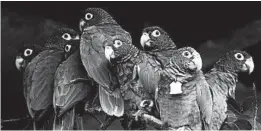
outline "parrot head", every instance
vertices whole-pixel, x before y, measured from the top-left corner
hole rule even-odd
[[[37,54],[43,50],[43,49],[40,45],[32,44],[27,44],[23,45],[20,49],[19,47],[18,53],[16,57],[15,64],[17,69],[20,71],[23,69],[25,69],[27,65]]]
[[[170,62],[169,66],[171,71],[167,71],[168,73],[168,75],[167,76],[172,77],[175,79],[175,80],[171,82],[170,87],[170,94],[181,94],[183,93],[182,88],[182,83],[183,83],[189,80],[194,77],[196,73],[201,72],[202,65],[203,63],[200,55],[194,48],[190,47],[185,47],[174,51],[172,57],[170,58]],[[169,74],[173,74],[171,75],[169,75]]]
[[[151,51],[159,51],[169,49],[175,49],[176,47],[175,43],[172,40],[169,36],[167,32],[166,32],[161,28],[157,26],[151,26],[143,29],[142,35],[140,39],[140,43],[144,50]]]
[[[65,60],[78,49],[79,49],[79,45],[80,45],[79,41],[77,41],[69,43],[64,46],[64,60]]]
[[[79,33],[74,30],[70,28],[64,27],[65,28],[61,28],[54,32],[50,38],[46,41],[45,46],[46,48],[51,49],[56,49],[63,50],[65,45],[68,43],[72,42],[73,41],[79,41],[80,39]]]
[[[118,35],[111,40],[114,41],[105,45],[105,55],[106,59],[110,61],[111,63],[121,61],[128,56],[129,56],[134,47],[132,44],[131,38],[130,35]],[[128,36],[130,37],[125,37]]]
[[[215,63],[214,68],[219,70],[222,71],[236,73],[248,72],[250,75],[253,72],[254,68],[254,63],[253,59],[247,52],[238,50],[234,50],[227,53],[223,56]]]
[[[104,10],[100,8],[87,8],[84,12],[84,14],[80,20],[79,25],[80,31],[82,31],[86,28],[97,25],[106,24],[117,24],[117,23],[109,13]]]
[[[179,49],[175,51],[174,51],[170,61],[171,65],[178,69],[182,72],[192,72],[197,71],[202,69],[202,65],[203,63],[200,55],[194,48],[190,47],[184,47]]]

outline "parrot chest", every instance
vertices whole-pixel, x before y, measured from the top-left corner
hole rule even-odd
[[[188,94],[180,95],[171,95],[167,94],[163,95],[159,95],[158,101],[160,110],[161,119],[169,124],[173,127],[176,128],[184,126],[188,126],[192,129],[194,130],[198,130],[201,129],[201,124],[199,107],[198,107],[196,99],[196,91],[193,91]]]

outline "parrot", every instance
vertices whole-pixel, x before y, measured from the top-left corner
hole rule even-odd
[[[64,52],[65,58],[63,62],[59,66],[56,71],[54,81],[54,88],[53,103],[56,115],[55,118],[53,129],[58,130],[72,130],[75,128],[79,130],[83,130],[83,119],[82,117],[84,110],[85,103],[89,101],[94,97],[95,91],[93,88],[92,80],[88,78],[88,76],[82,64],[80,57],[79,44],[80,46],[80,40],[76,41],[66,44],[64,48]],[[80,79],[83,81],[72,82],[76,79]]]
[[[112,67],[112,72],[116,75],[120,85],[121,96],[122,95],[125,102],[125,114],[129,114],[132,113],[138,109],[150,110],[153,104],[153,102],[151,102],[151,94],[139,83],[138,78],[139,80],[138,71],[139,73],[138,65],[142,63],[147,59],[148,59],[148,55],[144,52],[140,50],[132,44],[132,39],[128,38],[123,35],[116,35],[116,37],[112,38],[112,43],[105,44],[105,56],[106,58],[110,63]],[[124,126],[124,122],[130,121],[129,120],[127,116],[127,120],[125,117],[121,124],[123,124]],[[123,125],[124,129],[129,129],[125,126],[124,127]],[[138,128],[143,129],[140,125]],[[156,62],[152,64],[160,64]],[[130,129],[134,129],[133,127],[129,127]]]
[[[33,120],[33,126],[34,130],[39,129],[43,129],[44,127],[45,120],[53,119],[54,110],[53,109],[53,96],[54,80],[54,76],[56,69],[60,63],[63,57],[63,49],[65,44],[74,40],[79,40],[79,36],[77,32],[67,27],[59,28],[43,45],[32,44],[34,45],[26,45],[19,49],[19,53],[16,57],[15,64],[18,70],[22,71],[23,77],[24,96],[25,98],[29,113]],[[51,129],[53,127],[47,127]]]
[[[150,27],[145,27],[142,32],[142,34],[140,38],[140,43],[143,48],[143,56],[139,59],[143,59],[135,66],[138,70],[137,75],[139,80],[138,81],[143,87],[145,90],[147,99],[141,102],[140,107],[144,107],[146,106],[142,103],[152,102],[154,101],[148,101],[148,99],[152,100],[155,96],[155,91],[157,91],[157,86],[159,78],[159,72],[161,69],[164,63],[168,63],[167,62],[171,56],[173,51],[176,50],[177,46],[176,45],[170,37],[168,33],[160,27],[158,26],[148,26]],[[132,129],[142,129],[145,128],[140,126],[140,121],[131,121],[130,125],[128,126]],[[151,103],[147,105],[155,106],[153,107],[146,107],[148,108],[152,108],[152,113],[153,111],[154,116],[159,117],[159,114],[156,108],[158,106]]]
[[[254,69],[254,64],[253,59],[247,52],[239,50],[233,50],[226,53],[226,54],[219,58],[219,59],[207,73],[205,73],[205,77],[207,81],[207,82],[210,86],[210,89],[213,95],[212,97],[213,99],[213,114],[210,126],[211,131],[212,130],[218,130],[220,129],[222,125],[228,117],[228,106],[227,102],[229,98],[231,98],[235,99],[235,93],[236,85],[238,81],[238,77],[239,73],[252,73]]]
[[[173,52],[169,62],[165,64],[165,68],[161,71],[160,75],[160,79],[158,83],[158,87],[159,89],[158,94],[157,101],[159,105],[160,115],[161,120],[168,125],[170,129],[178,129],[197,130],[208,129],[212,115],[212,105],[213,107],[212,99],[212,95],[208,84],[201,69],[203,63],[200,55],[194,48],[190,47],[184,47],[180,48]]]
[[[156,100],[157,95],[155,95],[158,90],[158,82],[160,78],[160,73],[159,75],[160,69],[164,69],[164,64],[168,63],[169,59],[172,55],[173,51],[174,51],[178,48],[177,47],[175,43],[171,38],[167,32],[162,28],[158,26],[148,26],[150,27],[145,27],[142,32],[142,34],[140,38],[140,43],[143,48],[143,51],[147,53],[148,58],[138,65],[140,71],[139,72],[139,79],[142,84],[144,88],[148,89],[151,94],[153,94],[153,96]],[[154,64],[157,63],[159,64]],[[157,102],[156,105],[157,107]]]
[[[104,48],[105,44],[114,42],[111,40],[121,34],[122,37],[126,37],[126,39],[131,39],[130,34],[121,27],[108,12],[100,8],[88,8],[83,12],[85,13],[84,17],[80,19],[79,27],[82,32],[80,43],[80,54],[82,62],[88,74],[95,82],[99,84],[99,98],[102,109],[107,115],[114,117],[119,117],[123,116],[124,112],[124,101],[121,95],[119,82],[116,76],[117,75],[112,72],[112,68],[109,62],[105,57]]]

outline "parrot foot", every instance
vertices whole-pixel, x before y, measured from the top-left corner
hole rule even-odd
[[[85,111],[86,111],[93,114],[95,113],[99,113],[103,110],[102,109],[100,106],[94,105],[91,106],[89,103],[86,103],[85,107]]]
[[[106,121],[105,119],[105,123],[104,121],[97,130],[105,130],[118,118],[114,116],[107,116]]]
[[[179,127],[179,128],[175,130],[177,131],[192,131],[189,127],[185,126],[181,127]]]
[[[145,108],[149,108],[153,107],[154,104],[152,100],[144,100],[140,102],[140,107]]]
[[[143,110],[139,110],[131,115],[134,117],[135,121],[139,121],[139,120],[142,116],[142,115],[147,113],[147,112]]]

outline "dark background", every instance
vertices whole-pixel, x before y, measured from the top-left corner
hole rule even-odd
[[[139,46],[139,39],[144,25],[159,25],[168,32],[179,47],[186,46],[191,46],[199,50],[202,55],[204,63],[204,68],[206,68],[214,62],[219,56],[232,49],[245,49],[254,57],[255,65],[255,70],[250,80],[248,76],[243,78],[240,84],[240,91],[237,96],[239,101],[248,96],[245,94],[251,94],[251,84],[252,80],[256,81],[257,88],[261,89],[259,80],[260,68],[260,55],[259,51],[261,43],[257,43],[261,41],[261,2],[1,2],[1,12],[2,16],[1,21],[1,77],[1,91],[1,119],[7,119],[19,117],[26,115],[27,111],[22,92],[22,85],[21,76],[15,67],[14,62],[16,49],[22,44],[34,41],[35,42],[41,43],[56,29],[60,27],[62,23],[78,30],[78,25],[79,19],[85,14],[82,14],[83,10],[89,7],[100,7],[108,11],[122,27],[131,33],[133,40],[133,44]],[[24,123],[20,124],[15,123],[4,125],[4,129],[21,129]],[[94,126],[88,123],[86,128],[90,129]],[[119,129],[116,124],[112,129]]]

